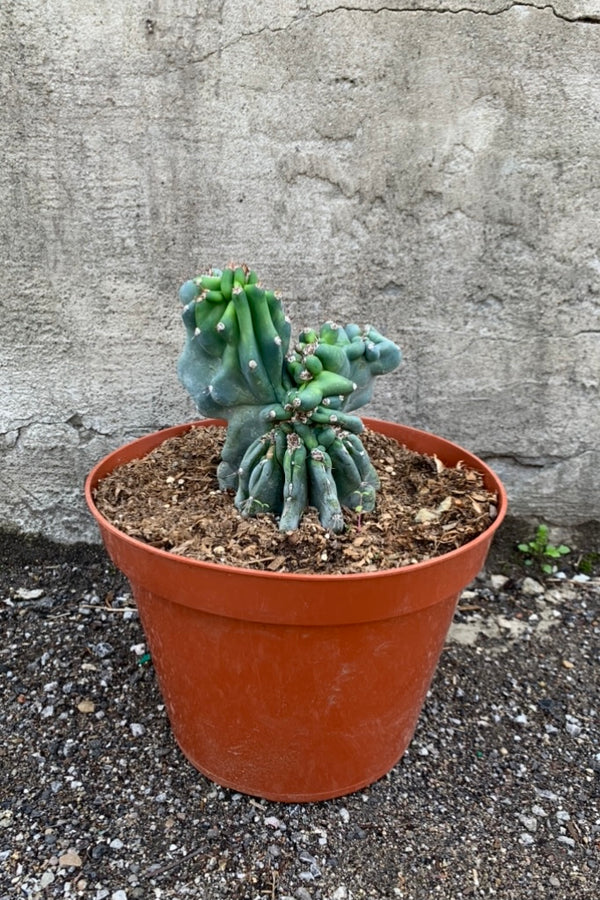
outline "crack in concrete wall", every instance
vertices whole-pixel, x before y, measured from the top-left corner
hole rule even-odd
[[[574,14],[570,15],[557,9],[552,3],[537,3],[520,0],[516,2],[509,1],[492,10],[479,7],[466,5],[458,6],[428,5],[395,6],[383,5],[375,7],[366,7],[343,4],[318,12],[317,17],[343,11],[355,11],[365,13],[379,14],[383,12],[407,14],[405,13],[425,13],[458,15],[466,13],[489,16],[499,16],[516,9],[530,9],[542,12],[549,11],[557,18],[569,23],[592,24],[600,24],[600,11],[597,15],[589,14]]]
[[[470,5],[454,6],[427,5],[397,6],[384,5],[373,7],[342,4],[329,8],[316,11],[309,6],[303,8],[301,15],[297,15],[284,25],[280,26],[265,25],[256,30],[244,31],[235,38],[224,43],[215,49],[198,58],[186,61],[183,65],[197,65],[219,55],[244,40],[258,37],[266,33],[276,34],[306,23],[313,20],[343,12],[352,12],[375,15],[386,13],[403,15],[408,14],[429,14],[452,15],[470,14],[494,17],[503,15],[514,10],[525,9],[541,12],[550,11],[556,18],[571,24],[600,24],[600,11],[597,15],[587,14],[568,14],[559,10],[551,3],[540,4],[523,0],[514,3],[509,1],[492,10]]]
[[[31,420],[22,424],[13,423],[13,427],[6,431],[0,431],[0,439],[4,440],[5,446],[14,449],[18,444],[32,429],[41,427],[50,429],[68,426],[74,430],[81,442],[85,442],[95,437],[107,438],[112,435],[112,431],[104,431],[85,425],[83,416],[76,412],[66,419],[55,420],[47,419]]]
[[[543,455],[535,457],[526,457],[521,455],[488,453],[484,450],[480,451],[482,457],[492,466],[507,463],[518,467],[525,468],[543,469],[548,470],[554,466],[558,466],[562,465],[566,462],[575,462],[590,458],[597,453],[597,449],[591,446],[589,449],[585,449],[573,455]]]

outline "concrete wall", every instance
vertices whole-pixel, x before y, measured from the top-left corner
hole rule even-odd
[[[342,6],[325,0],[120,0],[2,0],[0,7],[0,252],[3,274],[0,325],[0,523],[67,541],[97,537],[80,498],[84,474],[99,457],[133,436],[195,416],[176,378],[174,365],[183,339],[176,290],[184,278],[233,258],[248,261],[269,285],[282,290],[296,326],[330,319],[372,321],[404,348],[404,366],[379,384],[370,412],[444,434],[490,460],[509,486],[513,512],[567,525],[600,517],[600,2],[433,2],[350,0]]]

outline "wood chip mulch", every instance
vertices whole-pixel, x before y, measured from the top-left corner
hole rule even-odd
[[[316,509],[308,509],[297,532],[280,533],[274,516],[267,515],[243,519],[233,505],[233,493],[220,491],[215,474],[226,429],[220,427],[194,427],[183,435],[166,441],[146,457],[120,467],[100,482],[94,499],[101,514],[122,531],[153,546],[191,558],[235,566],[281,572],[341,574],[369,572],[398,567],[439,556],[470,541],[488,527],[496,515],[497,497],[484,488],[481,474],[465,467],[446,468],[439,460],[410,451],[389,438],[368,430],[361,436],[381,480],[375,512],[361,516],[345,509],[346,529],[340,536],[327,531],[319,523]]]

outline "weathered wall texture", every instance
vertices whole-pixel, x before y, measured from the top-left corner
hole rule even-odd
[[[372,321],[403,346],[405,365],[380,383],[370,412],[441,433],[489,459],[508,484],[514,513],[566,524],[600,517],[600,2],[453,2],[282,0],[125,0],[112,4],[86,0],[2,0],[0,7],[0,253],[3,263],[0,328],[0,523],[66,540],[97,538],[80,496],[85,473],[101,455],[133,436],[195,416],[173,369],[183,336],[176,293],[179,283],[205,266],[243,258],[286,297],[296,325],[329,319]]]

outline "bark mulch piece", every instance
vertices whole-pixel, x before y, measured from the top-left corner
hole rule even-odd
[[[381,481],[375,512],[361,515],[345,509],[346,530],[336,535],[320,526],[315,508],[307,511],[297,531],[279,532],[276,519],[271,514],[244,519],[234,506],[232,492],[220,491],[215,475],[225,435],[224,426],[193,427],[184,435],[169,439],[145,457],[122,466],[100,482],[94,499],[100,512],[120,530],[155,547],[190,558],[239,567],[282,572],[336,574],[372,572],[417,563],[448,552],[472,540],[489,526],[496,514],[497,496],[485,490],[481,474],[461,465],[448,469],[436,458],[416,453],[385,436],[367,429],[361,436]]]

